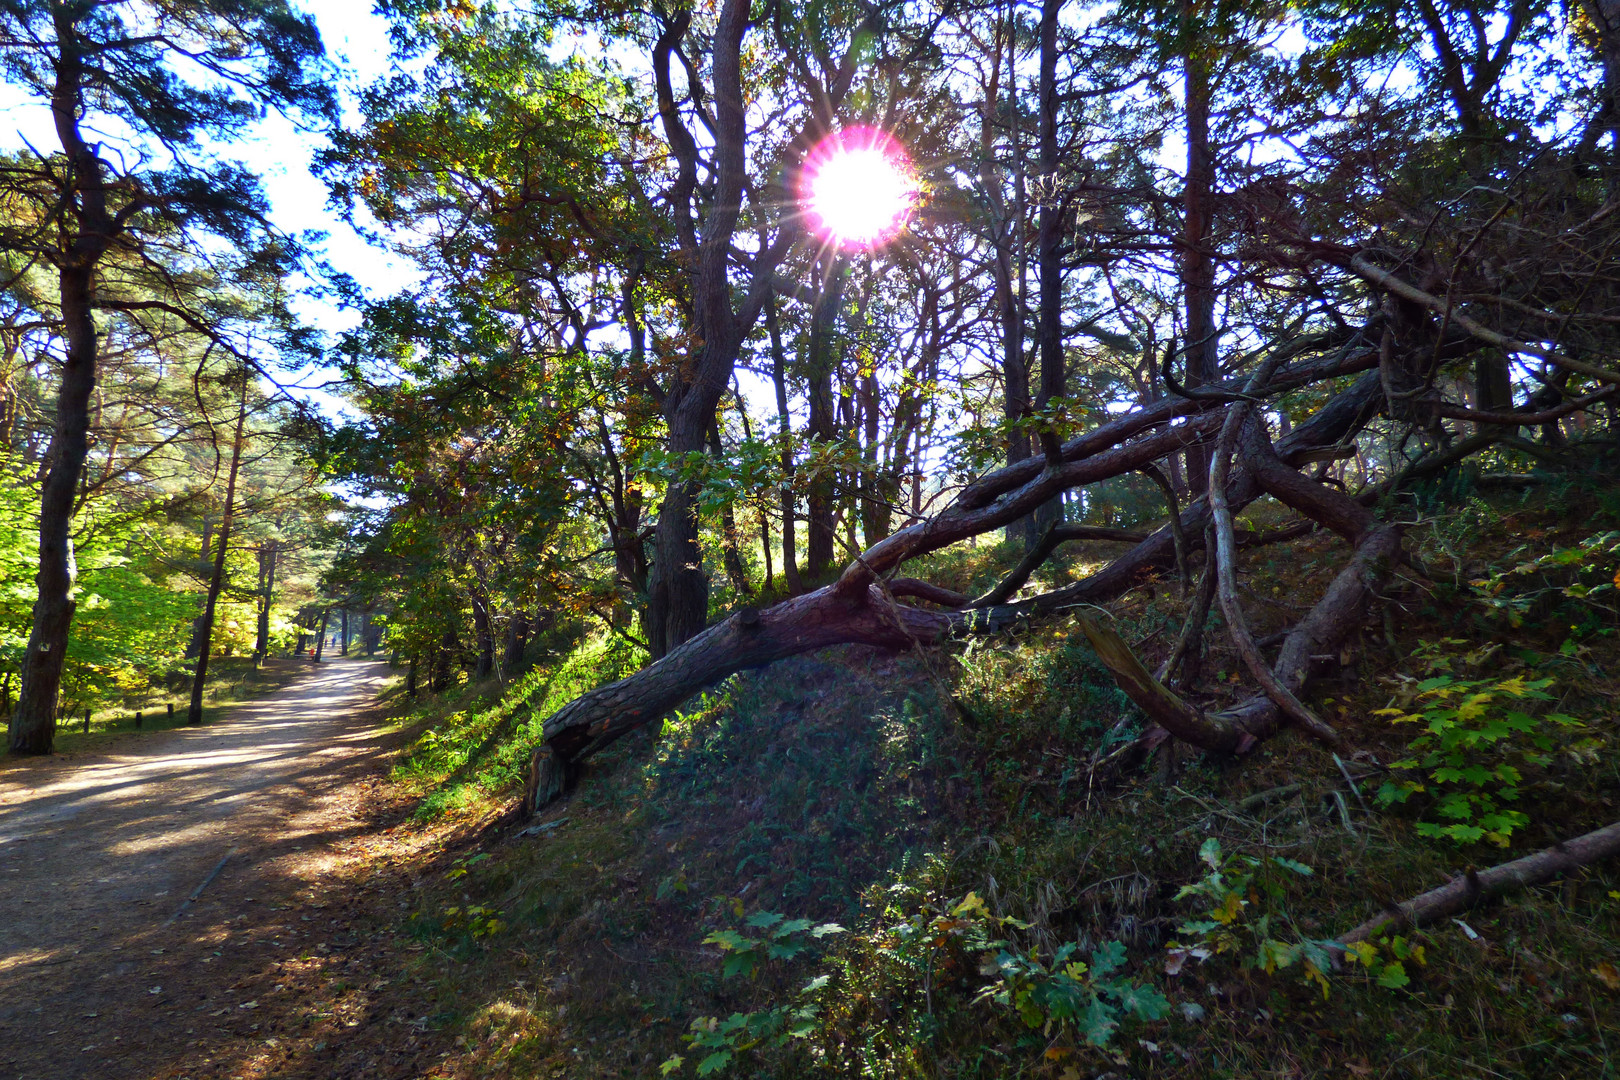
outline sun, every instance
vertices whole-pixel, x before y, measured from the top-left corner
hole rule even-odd
[[[898,233],[914,214],[921,189],[908,155],[896,140],[884,133],[871,128],[853,128],[834,134],[820,143],[806,159],[802,194],[813,228],[841,247],[874,247]]]

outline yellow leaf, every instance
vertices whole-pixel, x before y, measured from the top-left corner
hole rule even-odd
[[[1611,991],[1620,990],[1620,972],[1612,962],[1602,961],[1592,969],[1592,973]]]
[[[978,914],[988,917],[989,913],[984,901],[977,896],[976,892],[971,891],[952,909],[952,915],[959,916],[966,914]]]
[[[1071,1047],[1053,1046],[1046,1050],[1044,1055],[1047,1060],[1058,1061],[1074,1053]]]

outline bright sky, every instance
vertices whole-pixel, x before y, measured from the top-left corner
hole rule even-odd
[[[276,114],[255,125],[247,139],[223,149],[223,156],[238,159],[261,175],[272,206],[272,220],[288,234],[314,230],[328,234],[323,250],[333,267],[360,280],[372,296],[388,295],[417,277],[411,267],[370,244],[328,207],[326,187],[310,172],[314,155],[327,143],[323,137],[305,132]],[[367,0],[328,0],[319,4],[303,4],[314,16],[332,61],[338,66],[346,123],[357,121],[357,92],[388,73],[391,53],[386,20],[372,13]],[[24,140],[45,153],[58,147],[47,106],[0,82],[0,148],[21,151]],[[354,327],[358,315],[317,298],[300,304],[300,315],[319,328],[332,334]]]

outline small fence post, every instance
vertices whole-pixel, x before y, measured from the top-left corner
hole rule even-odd
[[[167,706],[168,721],[172,722],[174,717],[175,709],[174,703],[170,702]]]
[[[135,728],[140,729],[143,723],[143,713],[137,712],[134,719],[134,724]]]
[[[88,735],[90,730],[91,712],[90,708],[86,708],[83,723],[83,734]]]

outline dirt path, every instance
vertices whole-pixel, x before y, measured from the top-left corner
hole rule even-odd
[[[396,1041],[410,1052],[381,1056],[362,1047],[346,1064],[342,1050],[377,1009],[336,977],[364,980],[357,990],[378,989],[377,916],[389,890],[378,888],[375,845],[397,812],[380,789],[388,741],[372,703],[390,673],[384,663],[351,659],[311,669],[265,700],[237,707],[219,724],[132,737],[99,752],[13,763],[0,772],[0,1076],[5,1080],[243,1076],[421,1075],[416,1044],[424,1025],[402,1029]],[[187,899],[224,862],[196,902]]]

